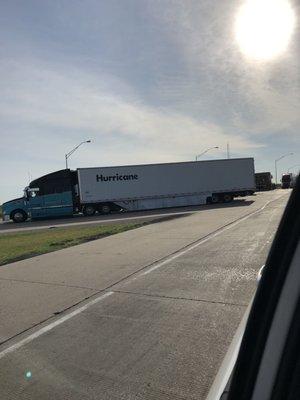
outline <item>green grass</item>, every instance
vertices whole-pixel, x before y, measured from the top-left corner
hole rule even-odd
[[[86,227],[54,228],[51,229],[20,233],[10,233],[0,234],[0,265],[2,265],[15,261],[46,253],[76,245],[85,242],[101,238],[105,236],[116,234],[122,232],[139,227],[145,224],[129,223],[130,224],[109,225]]]

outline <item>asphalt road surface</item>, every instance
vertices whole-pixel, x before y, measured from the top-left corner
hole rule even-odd
[[[49,254],[0,267],[0,341],[0,387],[1,399],[62,399],[102,399],[106,400],[159,399],[204,399],[246,308],[255,290],[257,272],[264,262],[288,197],[289,191],[276,191],[258,194],[248,206],[216,208],[187,214],[183,217],[151,225]]]
[[[134,212],[116,213],[105,215],[97,214],[91,217],[86,217],[82,215],[74,215],[74,217],[54,219],[27,221],[23,223],[15,223],[12,221],[6,222],[0,221],[0,233],[17,232],[46,229],[57,227],[82,226],[110,224],[136,222],[153,221],[162,218],[174,217],[217,208],[239,207],[251,205],[254,200],[253,196],[241,199],[237,199],[228,204],[207,205],[184,207],[169,208],[143,211]]]

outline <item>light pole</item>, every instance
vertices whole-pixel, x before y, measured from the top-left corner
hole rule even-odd
[[[215,147],[211,147],[206,149],[206,150],[201,153],[197,155],[196,156],[196,160],[197,162],[198,158],[205,154],[207,152],[213,149],[217,149],[220,147],[216,146]]]
[[[87,143],[91,143],[91,140],[86,140],[88,141],[84,141],[79,144],[69,152],[66,154],[65,155],[66,169],[68,169],[68,159],[82,144]]]
[[[275,160],[275,178],[276,186],[278,182],[277,181],[277,162],[284,158],[285,157],[292,155],[294,154],[292,153],[288,153],[283,155],[282,156]]]
[[[297,165],[294,165],[288,168],[287,172],[288,172],[292,169],[299,166],[300,168],[300,164],[295,164]]]

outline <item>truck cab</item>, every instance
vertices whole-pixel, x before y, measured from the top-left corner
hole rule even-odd
[[[31,182],[28,187],[25,188],[23,197],[6,202],[2,205],[3,219],[5,221],[13,220],[15,222],[24,222],[29,218],[34,219],[73,215],[76,197],[75,194],[76,179],[77,173],[69,170],[70,169],[64,169],[41,177]]]
[[[260,173],[255,173],[255,178],[256,190],[259,191],[263,191],[272,190],[273,188],[272,180],[272,176],[270,172],[258,172]]]
[[[293,188],[294,186],[295,180],[295,176],[291,173],[286,173],[282,175],[281,183],[281,187],[282,189]]]

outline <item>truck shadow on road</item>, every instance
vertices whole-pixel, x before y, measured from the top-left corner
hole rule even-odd
[[[121,219],[125,221],[128,219],[132,220],[134,218],[139,219],[155,217],[158,220],[164,219],[163,220],[174,218],[181,216],[186,216],[197,212],[204,212],[208,210],[251,206],[254,202],[254,200],[242,199],[237,199],[229,203],[222,203],[190,206],[186,206],[170,208],[156,209],[144,211],[129,211],[121,213],[114,213],[107,215],[96,214],[94,217],[86,217],[79,215],[67,217],[46,219],[32,220],[23,223],[15,224],[12,222],[1,223],[1,231],[7,231],[13,228],[32,227],[51,227],[54,223],[57,227],[62,224],[76,225],[76,222],[82,223],[99,222],[109,220],[113,223],[115,218],[119,223]]]
[[[204,209],[203,210],[219,208],[229,208],[236,207],[249,206],[254,203],[254,200],[253,200],[237,199],[239,200],[235,200],[229,203],[224,203],[210,204],[202,206],[201,207],[200,205],[198,210],[200,210],[200,207]]]

